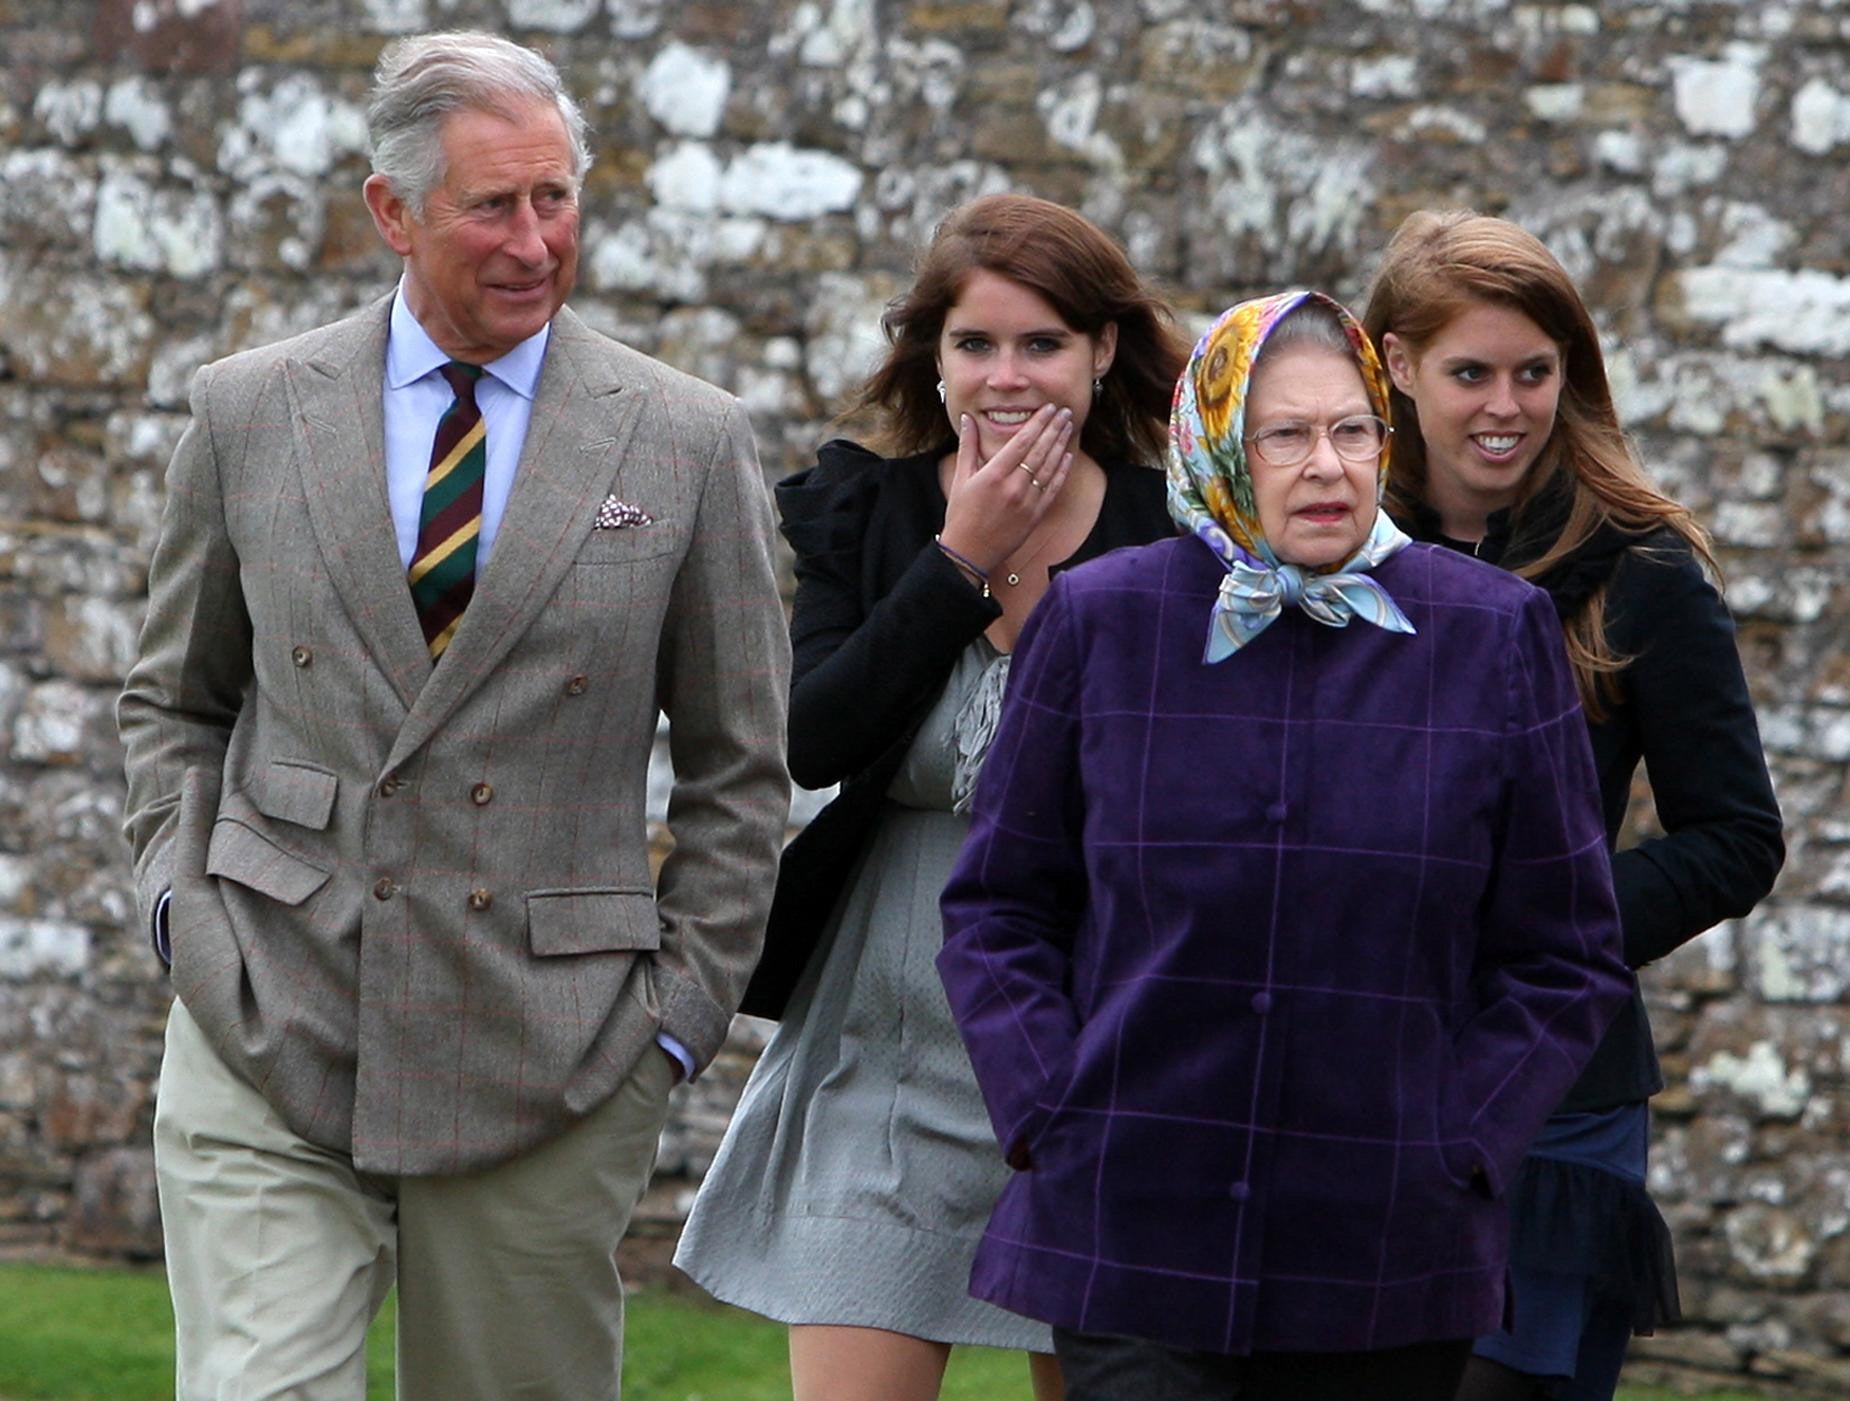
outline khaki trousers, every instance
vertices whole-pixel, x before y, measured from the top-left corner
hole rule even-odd
[[[651,1173],[674,1074],[665,1055],[647,1052],[612,1099],[563,1135],[505,1164],[468,1176],[389,1179],[356,1172],[349,1156],[317,1147],[291,1133],[260,1094],[228,1069],[177,1000],[169,1018],[154,1124],[155,1161],[177,1331],[177,1401],[364,1401],[364,1333],[391,1287],[398,1287],[397,1395],[406,1401],[618,1401],[622,1350],[623,1292],[614,1253]]]

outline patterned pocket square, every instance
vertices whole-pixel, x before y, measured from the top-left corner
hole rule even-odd
[[[594,521],[594,529],[601,530],[646,526],[654,523],[653,518],[640,507],[625,502],[612,493],[599,506]]]

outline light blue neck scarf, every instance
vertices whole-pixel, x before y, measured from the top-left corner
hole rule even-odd
[[[1378,511],[1372,528],[1362,547],[1333,573],[1311,573],[1294,564],[1250,563],[1244,558],[1221,556],[1229,571],[1214,603],[1204,662],[1213,664],[1231,655],[1275,621],[1286,604],[1297,606],[1318,623],[1342,629],[1355,617],[1393,632],[1412,633],[1416,629],[1384,589],[1365,573],[1412,542],[1383,512]]]

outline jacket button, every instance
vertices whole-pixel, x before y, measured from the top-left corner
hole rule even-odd
[[[588,678],[583,674],[573,676],[566,684],[565,690],[568,695],[575,696],[583,695],[588,688]]]
[[[1288,808],[1286,803],[1281,800],[1270,804],[1266,810],[1266,818],[1273,823],[1282,823],[1288,815]]]
[[[395,775],[389,775],[380,782],[377,789],[378,795],[382,798],[389,798],[395,795],[401,785],[401,780]]]
[[[1229,1197],[1236,1201],[1244,1201],[1249,1198],[1251,1189],[1249,1183],[1243,1180],[1232,1183],[1228,1190]]]
[[[484,911],[492,907],[493,899],[491,892],[483,888],[477,888],[470,891],[467,900],[469,908],[474,911]]]
[[[479,806],[486,805],[493,800],[494,792],[491,784],[484,782],[480,782],[473,786],[470,792],[470,796],[473,803]]]
[[[395,883],[388,877],[381,877],[373,887],[373,893],[376,899],[383,901],[388,901],[392,899],[397,890]]]
[[[1271,1010],[1272,1004],[1272,996],[1267,992],[1262,991],[1254,994],[1250,1001],[1251,1008],[1255,1013],[1263,1016]]]
[[[294,665],[299,668],[307,668],[312,664],[313,654],[309,648],[298,645],[291,650],[291,658]]]

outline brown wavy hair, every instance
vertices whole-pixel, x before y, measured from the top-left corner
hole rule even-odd
[[[1384,335],[1392,331],[1417,359],[1443,327],[1476,302],[1521,312],[1554,341],[1562,356],[1563,380],[1554,429],[1520,487],[1512,512],[1512,528],[1519,526],[1526,506],[1558,476],[1570,485],[1569,509],[1563,529],[1541,556],[1512,571],[1532,580],[1574,553],[1605,525],[1640,538],[1663,526],[1679,534],[1710,570],[1720,576],[1707,535],[1690,511],[1652,486],[1617,418],[1596,328],[1578,291],[1559,262],[1537,238],[1505,219],[1458,210],[1417,212],[1404,219],[1385,251],[1361,320],[1385,359]],[[1591,719],[1600,720],[1616,692],[1616,676],[1631,659],[1614,653],[1605,632],[1606,588],[1602,584],[1562,626],[1584,708]],[[1428,462],[1415,404],[1396,387],[1389,391],[1395,424],[1386,501],[1390,514],[1408,521],[1426,495]]]
[[[1047,301],[1071,329],[1096,338],[1110,322],[1118,325],[1117,351],[1082,430],[1081,447],[1097,461],[1129,460],[1159,466],[1167,447],[1167,424],[1175,386],[1189,354],[1166,299],[1135,272],[1119,245],[1082,215],[1057,203],[1018,193],[980,197],[954,209],[939,225],[917,265],[911,288],[888,305],[881,322],[890,349],[852,399],[843,418],[871,412],[880,424],[874,445],[893,456],[924,451],[946,442],[951,433],[936,389],[938,340],[946,317],[973,273],[984,269],[1031,289]]]

